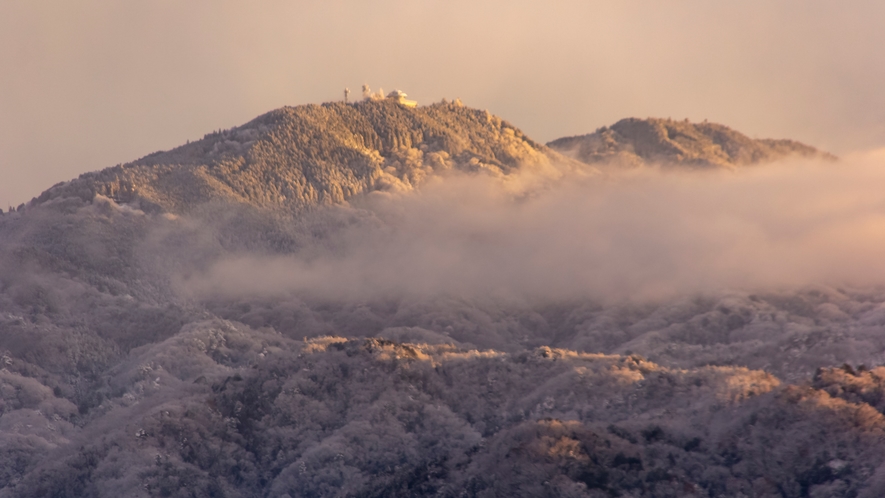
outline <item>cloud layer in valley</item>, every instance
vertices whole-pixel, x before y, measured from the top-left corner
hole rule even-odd
[[[236,256],[219,261],[209,271],[181,281],[185,289],[198,294],[259,295],[294,292],[341,299],[443,294],[470,297],[490,296],[549,299],[594,298],[606,300],[664,298],[679,294],[728,289],[773,290],[810,284],[873,285],[885,280],[885,202],[880,198],[885,184],[885,150],[848,157],[837,163],[791,162],[730,172],[681,172],[658,169],[639,169],[602,177],[563,177],[526,190],[518,178],[507,182],[483,176],[462,176],[429,183],[418,192],[372,195],[347,208],[316,214],[310,222],[323,227],[335,220],[336,228],[289,256]]]

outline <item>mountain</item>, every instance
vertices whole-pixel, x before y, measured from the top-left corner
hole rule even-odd
[[[509,123],[489,113],[449,101],[416,108],[404,106],[391,99],[367,100],[351,104],[335,103],[279,108],[238,127],[207,134],[204,138],[168,151],[155,152],[135,161],[83,175],[74,180],[54,186],[35,199],[36,204],[57,198],[77,197],[89,203],[97,194],[151,212],[183,213],[210,202],[236,204],[297,214],[312,206],[338,204],[360,194],[378,190],[407,190],[421,184],[428,176],[454,170],[469,172],[483,171],[500,176],[521,170],[582,169],[574,160],[594,166],[656,163],[703,167],[731,167],[768,162],[793,156],[832,160],[836,157],[792,140],[755,140],[720,124],[629,118],[591,134],[557,139],[543,146]]]
[[[202,139],[165,152],[157,152],[130,163],[83,175],[75,180],[55,186],[36,199],[38,203],[55,198],[78,197],[88,202],[97,194],[150,211],[181,213],[208,202],[236,203],[288,212],[299,212],[311,206],[336,204],[368,191],[390,189],[408,189],[422,182],[426,176],[451,170],[470,171],[484,170],[499,176],[521,168],[549,168],[552,164],[570,161],[550,149],[529,139],[517,128],[486,111],[468,108],[458,103],[440,103],[413,109],[390,99],[361,101],[353,104],[335,103],[280,108],[237,128],[210,133]]]
[[[798,142],[790,140],[752,139],[724,125],[706,122],[694,123],[653,118],[646,119],[629,118],[621,120],[609,127],[603,127],[590,134],[556,139],[546,144],[551,148],[567,156],[592,165],[608,165],[631,166],[646,164],[676,165],[699,168],[731,168],[774,161],[780,159],[794,157],[835,160],[835,156]]]
[[[533,141],[498,117],[452,103],[411,108],[386,100],[280,108],[232,130],[53,186],[23,208],[0,216],[0,497],[568,496],[577,497],[843,496],[876,497],[885,494],[885,368],[885,293],[881,288],[817,285],[779,289],[716,289],[646,298],[563,292],[583,275],[603,281],[608,260],[588,270],[573,264],[557,274],[558,264],[609,245],[628,262],[644,239],[624,228],[622,213],[648,196],[632,190],[625,204],[605,198],[613,178]],[[499,185],[534,181],[552,171],[562,182],[515,195]],[[641,205],[641,233],[675,230]],[[639,263],[661,255],[672,265],[667,249],[639,247]],[[521,295],[519,284],[546,279],[554,285]],[[696,231],[675,247],[696,249],[701,234]],[[611,281],[629,280],[656,267],[641,266]],[[732,155],[753,158],[753,141]],[[581,224],[597,212],[602,224]],[[588,210],[574,207],[589,196]]]

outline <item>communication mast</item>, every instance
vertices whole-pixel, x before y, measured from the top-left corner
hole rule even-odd
[[[349,88],[345,88],[344,91],[344,103],[347,104],[348,102],[348,97],[350,92]]]

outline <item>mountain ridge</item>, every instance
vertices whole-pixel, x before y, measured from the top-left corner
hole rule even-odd
[[[58,197],[75,196],[89,202],[97,193],[123,203],[135,203],[147,211],[185,212],[201,203],[220,200],[297,213],[313,205],[340,203],[356,195],[374,190],[413,188],[429,175],[451,170],[470,171],[484,170],[494,175],[505,175],[521,167],[547,168],[571,160],[534,141],[511,124],[487,112],[445,102],[412,109],[390,100],[368,100],[352,104],[336,103],[285,107],[266,113],[241,126],[208,134],[203,139],[166,151],[153,153],[132,162],[85,174],[72,181],[56,185],[36,198],[37,203]]]
[[[447,104],[410,111],[387,101],[277,109],[240,127],[55,186],[24,210],[0,218],[0,497],[337,496],[569,496],[573,497],[842,496],[877,497],[885,491],[885,366],[885,294],[882,289],[819,286],[780,291],[747,289],[612,303],[578,294],[553,299],[475,293],[384,293],[385,276],[432,283],[432,274],[410,271],[409,258],[457,278],[512,257],[507,269],[537,268],[561,281],[578,276],[581,258],[562,279],[548,262],[569,253],[526,247],[528,239],[566,239],[584,232],[591,243],[608,243],[605,229],[585,218],[592,212],[620,227],[616,212],[636,201],[577,210],[566,180],[544,198],[505,202],[514,215],[498,218],[488,204],[468,205],[462,183],[452,182],[459,193],[431,206],[447,213],[466,210],[433,238],[421,233],[446,221],[407,201],[395,207],[419,213],[415,225],[346,200],[372,190],[415,188],[427,177],[453,170],[507,176],[523,168],[570,165],[597,172],[544,147],[483,111]],[[206,281],[231,293],[196,293],[186,283],[243,256],[271,272],[245,271]],[[369,266],[369,292],[351,297],[314,292],[323,279],[350,288],[336,278]],[[536,225],[506,227],[508,221],[536,217],[528,206],[552,200],[565,207]],[[329,253],[336,272],[311,280],[304,273]],[[304,287],[276,288],[269,275],[288,281],[305,279]],[[659,246],[628,236],[621,249],[646,245],[661,253]],[[653,228],[648,209],[641,209],[642,231]],[[459,238],[483,250],[459,252]],[[607,193],[596,184],[581,197]],[[300,195],[281,201],[283,186]],[[546,220],[569,222],[548,232]],[[295,220],[276,215],[309,210]],[[419,247],[400,243],[424,238]]]
[[[699,168],[732,168],[770,162],[790,157],[835,160],[835,156],[794,140],[784,139],[753,139],[724,125],[709,122],[695,123],[657,118],[625,118],[610,126],[600,128],[593,133],[560,138],[547,143],[549,147],[567,156],[594,166],[616,165],[621,166],[634,166],[651,163],[667,166],[683,166]]]
[[[85,174],[44,191],[31,203],[42,203],[56,198],[77,197],[88,203],[97,195],[150,212],[186,213],[205,203],[219,202],[295,214],[315,206],[339,204],[358,195],[378,190],[411,190],[430,176],[452,171],[483,172],[503,177],[525,167],[548,171],[564,167],[588,171],[653,164],[695,168],[733,168],[793,157],[835,160],[835,156],[792,140],[753,139],[724,125],[671,120],[627,118],[589,134],[560,138],[543,145],[533,140],[510,123],[486,111],[463,106],[460,102],[441,102],[412,109],[391,99],[367,100],[349,104],[338,102],[281,107],[239,126],[206,134],[203,138],[166,151],[153,152],[137,160]]]

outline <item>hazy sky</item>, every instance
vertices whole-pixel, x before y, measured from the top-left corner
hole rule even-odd
[[[706,119],[727,124],[754,137],[793,138],[839,153],[885,146],[885,4],[876,0],[841,2],[812,0],[715,2],[708,0],[676,1],[392,1],[290,1],[154,0],[129,3],[109,0],[0,0],[0,207],[26,201],[54,183],[195,139],[212,130],[238,125],[279,106],[340,100],[345,86],[358,96],[361,84],[402,89],[422,104],[453,97],[506,118],[540,141],[589,132],[628,116]]]

